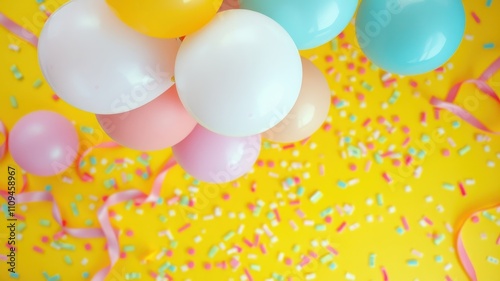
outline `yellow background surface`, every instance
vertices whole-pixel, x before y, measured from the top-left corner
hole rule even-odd
[[[247,268],[254,280],[265,280],[274,276],[275,280],[304,280],[314,272],[316,280],[348,280],[345,274],[352,274],[356,280],[383,280],[381,268],[385,268],[390,281],[414,281],[468,280],[457,258],[454,247],[456,231],[465,217],[476,208],[500,202],[500,137],[482,133],[445,112],[436,120],[428,100],[433,95],[444,98],[451,86],[460,81],[478,76],[500,53],[500,1],[494,0],[489,8],[482,1],[464,1],[467,18],[466,36],[455,56],[444,67],[444,71],[412,77],[391,76],[398,81],[387,88],[382,83],[383,71],[362,60],[363,54],[356,45],[353,24],[348,25],[344,38],[303,54],[325,72],[335,98],[343,102],[332,106],[327,123],[306,144],[297,143],[292,147],[264,142],[259,159],[263,165],[256,165],[251,173],[233,183],[218,186],[197,182],[177,166],[168,174],[162,190],[163,201],[155,207],[124,204],[114,207],[113,226],[119,230],[120,245],[125,255],[113,269],[107,280],[131,280],[140,274],[140,280],[152,280],[150,273],[165,273],[174,280],[239,280]],[[151,190],[153,175],[146,179],[137,175],[136,170],[145,171],[147,164],[155,172],[171,154],[170,150],[149,153],[150,162],[137,161],[142,152],[120,148],[95,150],[90,154],[98,160],[93,166],[87,156],[83,170],[95,173],[95,183],[85,183],[79,180],[73,168],[58,176],[45,178],[28,175],[30,191],[51,190],[69,227],[99,227],[96,214],[104,196],[128,189]],[[26,218],[25,227],[18,235],[18,280],[84,280],[84,272],[91,276],[109,263],[104,239],[80,239],[65,235],[60,241],[74,246],[74,250],[58,250],[51,246],[53,235],[61,229],[52,218],[50,203],[31,203],[17,206],[17,212]],[[34,48],[0,27],[0,118],[10,130],[22,116],[39,109],[55,110],[74,122],[84,147],[109,140],[98,126],[94,116],[52,99],[53,92],[45,81],[38,89],[32,85],[38,78],[43,80]],[[486,261],[488,256],[500,259],[500,245],[495,244],[500,232],[500,210],[492,208],[488,211],[494,218],[479,215],[480,223],[467,222],[464,228],[464,241],[481,281],[500,281],[500,265]],[[0,11],[39,36],[46,17],[35,0],[0,0]],[[464,86],[457,101],[494,129],[500,130],[500,107],[471,86]],[[6,189],[7,166],[17,167],[19,188],[22,183],[19,168],[8,154],[0,163],[0,188]],[[248,247],[242,240],[254,241],[255,234],[264,229],[264,225],[270,228],[277,240],[273,241],[263,232],[259,240],[268,250],[264,255],[258,247]],[[357,158],[348,154],[348,138],[352,145],[372,143],[376,148]],[[195,207],[165,203],[176,195],[196,200]],[[403,163],[400,168],[393,165],[395,160],[385,156],[381,165],[375,162],[375,153],[383,154],[390,150]],[[217,265],[234,257],[242,263],[237,269],[220,269]],[[403,162],[411,146],[424,157],[413,156],[414,162],[407,166]],[[329,253],[323,245],[329,245],[339,252],[331,261],[323,263],[321,258]],[[303,268],[297,269],[303,255],[309,255],[311,251],[319,255]],[[6,222],[2,216],[0,253],[5,254]],[[404,215],[411,227],[401,235],[396,232]],[[301,182],[286,189],[282,183],[289,177],[297,177]],[[1,262],[0,280],[17,280],[8,276],[6,264]],[[15,64],[23,75],[23,80],[17,80],[9,69]],[[488,82],[500,93],[500,73]],[[44,4],[50,12],[61,4],[55,0],[48,0]],[[327,223],[320,213],[332,207],[331,223]],[[318,190],[324,195],[317,203],[311,202],[309,198]],[[128,164],[109,166],[118,158],[129,158]],[[277,259],[280,254],[292,260],[292,267]],[[213,259],[207,255],[212,246],[220,247]],[[338,186],[338,181],[357,182],[343,189]],[[273,206],[279,213],[281,221],[273,223]],[[458,150],[469,144],[471,150],[461,157]],[[463,182],[468,195],[460,195],[458,182]],[[396,88],[401,93],[396,102],[389,102]],[[235,245],[243,249],[242,253],[226,253]],[[188,261],[194,261],[194,269],[182,271]],[[20,52],[8,50],[9,43],[20,46]],[[369,254],[376,254],[374,267],[369,266]],[[118,181],[116,188],[105,186],[110,179]],[[390,185],[382,177],[384,172],[394,180]],[[188,222],[192,225],[182,233],[177,230]],[[432,225],[420,224],[424,216],[432,221]],[[418,260],[418,266],[407,266],[407,260]],[[259,211],[250,211],[249,204],[261,206]],[[454,191],[443,188],[445,182],[454,185]],[[470,13],[475,12],[482,21],[476,23]],[[81,126],[94,128],[92,133],[81,131]],[[420,122],[422,112],[427,114],[426,125]],[[494,43],[496,47],[489,49],[482,48],[486,43]],[[77,205],[78,216],[71,210],[71,202]],[[159,233],[167,230],[172,233],[172,239]],[[11,96],[17,100],[17,108],[11,107]],[[224,236],[232,231],[236,234],[225,241]],[[343,231],[336,231],[344,221],[347,225]],[[444,148],[450,151],[449,158],[442,155]],[[364,168],[370,160],[373,164],[368,172]],[[34,246],[40,247],[44,253],[33,252]],[[205,263],[213,264],[211,270],[204,270]],[[402,146],[406,137],[411,138],[407,147]],[[291,220],[299,227],[295,232],[290,224]],[[302,196],[297,195],[299,186],[305,190]],[[404,125],[411,129],[407,136],[403,131]],[[39,222],[44,219],[50,221],[50,227]],[[369,117],[373,121],[367,126],[362,125]],[[388,123],[378,123],[379,117],[384,117]],[[434,240],[439,235],[445,236],[442,242]],[[325,56],[333,56],[333,62],[327,62]],[[196,251],[194,255],[187,254],[190,247]],[[365,68],[366,74],[359,74],[359,68]],[[122,174],[132,177],[123,182]],[[442,256],[442,262],[436,262],[436,256]],[[377,202],[377,196],[381,196],[384,202]],[[45,235],[50,242],[41,241]],[[421,177],[414,176],[421,169]],[[90,243],[91,250],[84,249]]]

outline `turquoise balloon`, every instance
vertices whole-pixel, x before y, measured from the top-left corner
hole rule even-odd
[[[436,69],[446,62],[457,50],[464,34],[465,26],[465,11],[461,0],[363,0],[359,8],[356,20],[356,32],[358,43],[368,58],[374,63],[383,69],[390,72],[405,75],[414,75],[424,73]]]
[[[268,16],[280,24],[291,35],[299,50],[310,49],[321,45],[331,40],[339,34],[347,25],[352,18],[356,10],[358,0],[240,0],[240,4],[241,8],[255,11]]]

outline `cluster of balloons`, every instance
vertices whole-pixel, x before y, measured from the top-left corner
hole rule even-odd
[[[358,0],[239,0],[226,1],[225,8],[242,8],[221,11],[222,0],[73,0],[62,7],[51,16],[42,30],[39,42],[39,61],[46,80],[63,100],[80,109],[96,114],[98,121],[110,137],[121,144],[138,150],[154,150],[172,147],[176,159],[187,172],[204,181],[221,182],[233,180],[250,170],[260,151],[261,135],[271,141],[292,142],[304,139],[320,127],[327,115],[330,104],[330,90],[325,77],[311,62],[300,57],[299,50],[314,48],[333,39],[345,28],[355,14]],[[460,0],[362,0],[356,22],[358,39],[367,56],[382,68],[402,74],[423,72],[439,66],[454,52],[463,33],[463,8]]]

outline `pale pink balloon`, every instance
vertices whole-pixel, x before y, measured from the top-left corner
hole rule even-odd
[[[263,133],[263,137],[272,141],[285,143],[299,141],[308,137],[314,133],[323,123],[328,115],[331,97],[330,90],[328,83],[322,72],[310,61],[302,57],[303,74],[301,90],[298,98],[294,106],[290,112],[282,121],[272,128]]]
[[[78,152],[79,141],[77,132],[72,124],[63,116],[51,111],[35,111],[25,116],[18,121],[10,132],[8,143],[9,150],[15,162],[28,173],[41,176],[51,176],[61,173],[73,164]]]
[[[188,137],[173,147],[173,153],[176,160],[189,174],[202,181],[214,183],[222,183],[231,181],[240,177],[249,171],[257,159],[261,148],[261,139],[260,135],[244,137],[230,137],[219,135],[208,130],[198,124]]]
[[[162,95],[146,105],[125,113],[108,115],[96,115],[98,121],[106,133],[114,140],[124,146],[135,149],[144,151],[164,149],[172,146],[178,143],[186,137],[193,129],[197,123],[184,108],[178,96],[175,85],[162,94]]]

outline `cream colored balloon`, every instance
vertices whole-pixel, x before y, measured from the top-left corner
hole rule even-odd
[[[301,58],[303,70],[303,77],[301,90],[297,101],[289,114],[278,124],[269,130],[263,133],[263,137],[272,141],[285,143],[299,141],[308,137],[314,133],[323,123],[328,115],[330,104],[330,89],[327,81],[322,72],[311,62],[305,58]]]

